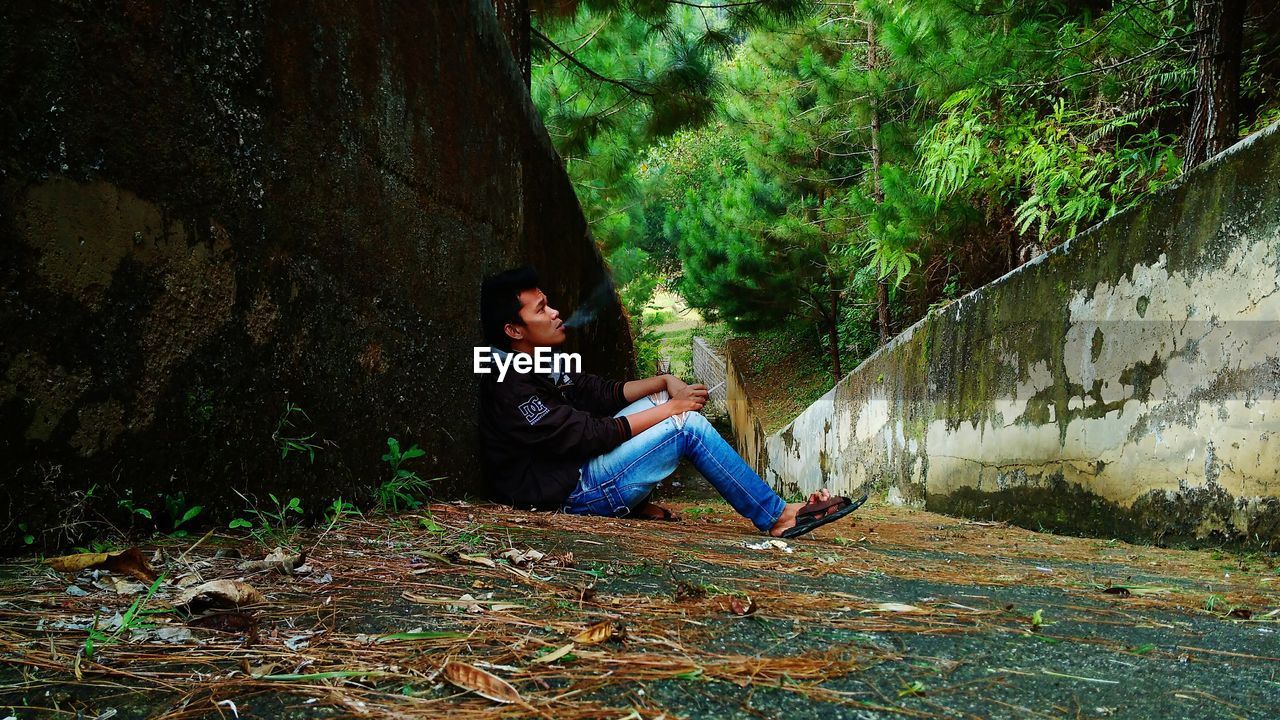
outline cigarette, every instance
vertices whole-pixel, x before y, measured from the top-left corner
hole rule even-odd
[[[716,385],[708,390],[708,393],[713,392],[723,386],[728,381],[722,381],[722,382]]]

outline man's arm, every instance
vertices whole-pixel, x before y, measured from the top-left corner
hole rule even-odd
[[[633,402],[645,396],[661,391],[666,390],[671,397],[675,397],[676,393],[684,389],[688,385],[674,375],[670,374],[664,374],[643,379],[626,382],[623,387],[623,392],[627,402]]]
[[[628,415],[623,418],[629,424],[631,438],[664,420],[675,415],[689,411],[699,411],[709,399],[707,389],[702,385],[686,385],[681,382],[682,387],[671,394],[671,399],[666,402],[649,409]],[[660,377],[628,382],[628,386],[634,383],[644,383],[662,378]]]

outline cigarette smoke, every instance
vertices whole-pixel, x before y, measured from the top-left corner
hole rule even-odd
[[[609,305],[614,296],[614,286],[611,278],[607,277],[598,284],[565,322],[565,328],[577,328],[595,321],[599,313]]]

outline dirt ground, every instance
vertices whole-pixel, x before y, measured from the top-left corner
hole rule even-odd
[[[870,503],[848,520],[782,546],[758,546],[765,538],[687,476],[673,491],[680,522],[620,520],[519,512],[484,504],[444,503],[402,517],[357,519],[290,537],[307,554],[266,569],[241,568],[242,562],[261,560],[268,549],[247,536],[149,540],[137,546],[164,579],[148,600],[145,583],[100,569],[61,574],[32,556],[7,560],[0,576],[0,717],[137,718],[415,718],[424,717],[665,718],[1280,718],[1280,577],[1273,557],[1232,550],[1174,550],[1051,535]],[[214,579],[239,579],[264,595],[259,603],[239,608],[182,609],[180,593]],[[97,617],[92,657],[84,646]]]

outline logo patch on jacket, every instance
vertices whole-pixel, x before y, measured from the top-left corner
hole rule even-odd
[[[531,425],[535,424],[549,413],[549,409],[545,406],[539,397],[535,396],[531,396],[528,400],[518,406],[526,421]]]

